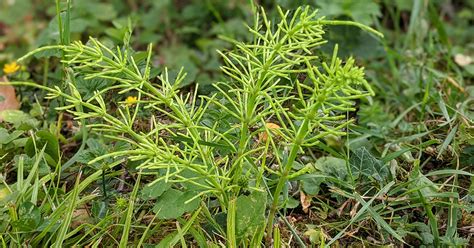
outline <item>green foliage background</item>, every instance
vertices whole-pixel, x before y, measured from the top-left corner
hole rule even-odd
[[[308,5],[326,19],[351,20],[373,27],[384,34],[383,40],[354,26],[324,26],[328,42],[316,51],[321,60],[330,62],[335,44],[339,47],[339,56],[345,61],[352,55],[357,66],[365,67],[366,78],[376,94],[360,100],[349,114],[358,122],[348,127],[343,137],[329,136],[297,157],[278,199],[277,224],[271,237],[275,244],[322,246],[326,244],[380,246],[405,243],[415,246],[471,247],[474,204],[473,168],[474,162],[474,63],[462,64],[458,58],[474,58],[474,1],[334,0],[272,1],[258,1],[272,22],[279,20],[276,6],[293,11],[299,6]],[[155,180],[153,167],[139,176],[140,160],[122,163],[107,155],[133,150],[132,145],[93,132],[85,136],[80,122],[68,114],[54,108],[67,106],[66,98],[45,99],[46,91],[24,86],[16,86],[22,105],[21,110],[2,112],[4,120],[0,125],[0,244],[68,245],[143,246],[178,244],[216,247],[220,244],[253,246],[263,232],[258,226],[268,216],[274,184],[266,194],[243,187],[237,198],[229,201],[229,211],[222,211],[214,198],[188,201],[198,193],[195,184],[185,182],[180,186]],[[13,61],[36,48],[79,40],[91,46],[90,37],[94,37],[106,47],[118,46],[130,50],[139,68],[147,68],[147,45],[152,42],[150,78],[163,74],[168,66],[169,83],[184,80],[175,87],[185,93],[194,93],[197,84],[199,94],[211,96],[216,90],[211,83],[224,82],[221,87],[225,89],[227,81],[220,68],[225,63],[217,51],[232,50],[234,46],[228,39],[251,43],[252,35],[245,26],[253,21],[252,2],[241,0],[220,1],[216,0],[139,0],[73,1],[70,13],[66,1],[59,1],[60,19],[53,2],[37,0],[0,0],[0,65]],[[113,80],[89,78],[87,69],[80,75],[62,69],[60,58],[66,54],[56,49],[35,54],[22,71],[8,77],[9,81],[32,82],[41,88],[69,89],[65,82],[73,82],[84,101],[94,99],[94,93],[112,86]],[[218,108],[210,108],[203,121],[222,133],[233,129],[239,120]],[[111,93],[105,96],[108,110],[113,113],[123,105],[123,95]],[[133,129],[145,132],[151,109],[139,111]],[[224,157],[232,152],[230,148],[220,143],[205,143]],[[268,155],[268,161],[284,156],[288,149],[281,145],[278,154]],[[190,143],[189,137],[177,137],[170,141],[185,145]],[[247,186],[252,179],[242,175],[235,183]],[[199,184],[206,184],[193,173],[185,175]],[[181,67],[188,75],[180,79]],[[60,35],[67,26],[69,35]],[[262,131],[262,126],[250,127]],[[267,181],[276,180],[273,174]],[[59,29],[59,18],[64,29]]]

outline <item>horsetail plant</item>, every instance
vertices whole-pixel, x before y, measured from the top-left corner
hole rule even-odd
[[[227,229],[228,244],[235,247],[242,243],[261,244],[266,225],[267,242],[271,242],[274,217],[282,205],[281,196],[286,185],[291,178],[308,172],[308,168],[296,170],[294,166],[300,156],[328,135],[341,136],[346,134],[344,130],[352,121],[345,114],[353,109],[353,101],[374,94],[364,76],[364,69],[356,66],[354,59],[350,58],[343,62],[337,55],[337,45],[329,62],[318,56],[317,50],[328,41],[323,38],[325,25],[354,25],[379,35],[374,29],[347,21],[330,21],[316,17],[317,12],[307,7],[290,12],[278,9],[280,18],[279,23],[272,23],[262,9],[260,13],[256,13],[253,26],[247,29],[253,34],[253,41],[245,43],[222,37],[236,46],[233,51],[219,52],[224,62],[222,72],[228,77],[225,81],[214,83],[215,93],[209,96],[200,95],[197,87],[191,92],[181,92],[180,85],[186,75],[182,69],[174,78],[166,70],[156,79],[150,76],[152,65],[152,48],[150,44],[145,60],[137,60],[134,52],[127,48],[110,48],[92,37],[87,45],[77,41],[69,44],[39,48],[21,59],[43,50],[58,49],[63,52],[62,62],[67,68],[69,92],[58,87],[47,89],[51,98],[62,97],[67,104],[57,110],[70,112],[79,120],[88,120],[88,127],[93,131],[102,133],[109,140],[129,143],[130,150],[117,151],[95,158],[90,164],[108,159],[137,161],[142,174],[156,175],[156,180],[152,184],[163,181],[177,189],[192,189],[195,193],[186,199],[186,204],[200,199],[207,208],[211,200],[219,204],[218,211],[231,212]],[[86,100],[79,92],[73,80],[78,77],[109,80],[114,83]],[[242,209],[243,196],[255,201],[257,196],[263,199],[263,208],[247,214],[255,214],[250,218],[244,218],[246,213]],[[124,101],[112,105],[107,103],[106,97],[111,93],[122,97]],[[258,221],[253,231],[241,228],[250,225],[244,221]],[[145,128],[137,129],[135,123],[148,121],[149,125]],[[213,117],[223,115],[229,117],[224,120]],[[133,96],[133,102],[125,100],[127,96]],[[266,209],[267,192],[270,203]],[[273,123],[275,128],[269,128],[268,123]],[[257,138],[265,133],[265,139]]]

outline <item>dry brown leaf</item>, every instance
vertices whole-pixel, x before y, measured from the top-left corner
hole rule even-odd
[[[81,224],[88,223],[91,221],[89,212],[85,207],[83,208],[78,208],[74,210],[73,215],[73,219],[71,223],[71,227],[74,228],[76,228],[80,226]]]
[[[469,56],[462,54],[456,54],[454,57],[455,62],[460,66],[464,67],[472,63],[473,61],[473,59]]]
[[[274,123],[269,122],[265,124],[265,127],[271,131],[269,132],[273,132],[273,130],[276,130],[280,128],[280,126]],[[259,134],[259,142],[264,141],[264,142],[267,141],[268,137],[268,135],[266,131],[264,131]]]
[[[343,212],[347,205],[348,206],[351,202],[353,200],[349,199],[345,201],[338,209],[337,213],[338,217],[342,216]]]
[[[300,200],[304,213],[308,213],[309,208],[311,204],[311,197],[304,194],[304,192],[300,191]]]
[[[353,207],[350,212],[350,215],[352,218],[357,214],[359,205],[360,205],[360,202],[357,202]]]
[[[0,85],[0,112],[4,110],[15,110],[19,109],[20,105],[16,97],[15,88],[11,85]],[[7,82],[9,81],[5,78],[7,77],[2,77],[1,79],[0,77],[0,82]],[[0,122],[3,121],[1,115],[0,117]]]

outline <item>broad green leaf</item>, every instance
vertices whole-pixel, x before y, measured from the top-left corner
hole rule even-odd
[[[304,233],[304,237],[305,236],[309,237],[309,239],[312,245],[313,244],[320,245],[322,239],[324,239],[324,235],[321,230],[317,229],[310,229]]]
[[[351,170],[354,178],[360,178],[363,176],[376,179],[378,181],[382,181],[386,179],[389,174],[389,170],[387,166],[379,160],[374,157],[365,147],[361,147],[353,152],[349,160],[351,166]]]
[[[39,125],[39,121],[32,117],[30,115],[19,110],[4,110],[0,112],[0,116],[2,117],[5,122],[13,124],[16,129],[21,130],[29,130],[34,128],[38,126]]]
[[[49,165],[54,166],[59,162],[60,157],[59,148],[59,144],[57,138],[52,134],[48,131],[43,130],[36,132],[37,139],[33,143],[33,136],[28,140],[25,146],[25,151],[28,156],[32,157],[36,154],[35,145],[36,142],[36,149],[40,149],[45,146],[46,146],[44,155]]]
[[[196,198],[190,202],[186,203],[189,200],[196,196],[196,193],[192,191],[183,192],[175,189],[169,189],[158,198],[153,210],[157,215],[161,219],[174,219],[180,216],[186,212],[190,212],[198,207],[199,203],[199,198]]]
[[[8,25],[13,25],[17,24],[24,23],[24,17],[31,14],[34,11],[33,6],[33,1],[27,0],[16,0],[14,1],[1,1],[0,4],[1,8],[0,9],[0,22],[4,23]]]
[[[75,8],[80,8],[82,12],[83,11],[86,12],[94,17],[90,19],[95,19],[103,21],[110,20],[114,19],[117,15],[117,12],[112,4],[108,3],[104,3],[93,1],[79,1],[75,2]]]
[[[163,180],[161,180],[157,182],[149,185],[146,185],[141,191],[141,198],[145,200],[155,199],[161,196],[165,191],[169,189],[170,185]]]
[[[265,192],[253,191],[249,196],[242,195],[237,198],[236,219],[236,233],[238,238],[242,238],[254,232],[263,225],[265,224],[265,215],[266,203],[267,197]]]
[[[41,217],[40,209],[32,203],[30,202],[24,202],[19,206],[18,213],[18,220],[12,222],[12,226],[18,229],[18,231],[23,232],[30,232],[36,230],[36,229],[40,224],[42,220]]]
[[[342,159],[334,157],[321,157],[323,158],[319,158],[316,162],[316,167],[325,174],[325,175],[334,177],[342,181],[345,181],[348,175],[346,164],[346,161]]]
[[[77,89],[81,94],[85,101],[86,100],[90,99],[96,93],[94,92],[102,90],[105,88],[112,85],[112,81],[104,79],[97,78],[89,79],[85,79],[82,77],[78,77],[76,80]]]
[[[169,77],[172,79],[176,77],[181,68],[186,68],[187,73],[185,79],[181,83],[180,88],[187,86],[194,82],[198,73],[199,69],[196,64],[196,56],[195,52],[184,45],[176,45],[163,49],[163,53],[164,63],[170,68],[169,73]]]
[[[0,128],[0,144],[7,144],[11,142],[16,139],[23,134],[23,131],[17,130],[16,130],[11,133],[9,133],[6,129],[2,128]]]
[[[344,16],[349,16],[354,20],[363,24],[368,25],[372,24],[373,17],[381,16],[379,5],[375,1],[371,0],[359,0],[355,1],[351,0],[318,0],[316,4],[320,6],[320,14],[323,16],[335,17]]]
[[[299,206],[300,205],[300,201],[295,199],[291,197],[286,201],[285,208],[289,209],[293,209]]]
[[[434,240],[434,236],[431,233],[427,232],[422,232],[421,231],[420,236],[422,240],[423,244],[428,245],[432,245]]]
[[[302,179],[301,182],[303,190],[306,194],[313,195],[317,195],[319,192],[321,183],[324,182],[324,178],[304,178],[306,179]]]
[[[411,190],[419,190],[420,193],[429,200],[432,196],[437,194],[438,190],[436,184],[429,179],[424,175],[422,174],[418,164],[418,161],[415,165],[415,167],[412,171],[410,177],[411,180],[410,187]],[[412,194],[412,196],[418,198],[418,194]]]

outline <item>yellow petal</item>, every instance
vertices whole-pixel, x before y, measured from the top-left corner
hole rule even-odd
[[[132,105],[137,103],[137,101],[138,101],[136,96],[128,96],[126,100],[125,101],[126,104],[128,105]]]
[[[20,65],[19,64],[15,62],[13,62],[5,64],[3,68],[3,72],[8,75],[8,74],[12,74],[16,72],[20,69]]]

